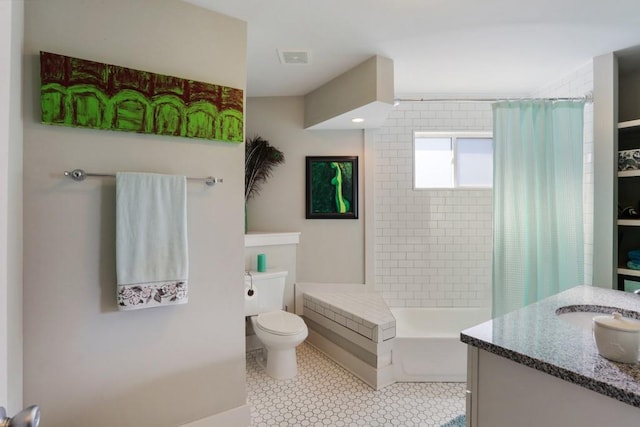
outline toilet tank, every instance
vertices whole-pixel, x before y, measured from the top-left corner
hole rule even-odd
[[[271,311],[283,309],[283,303],[285,283],[288,271],[268,271],[266,272],[249,272],[245,274],[244,294],[245,302],[245,316],[251,316]],[[253,290],[252,296],[250,291]]]

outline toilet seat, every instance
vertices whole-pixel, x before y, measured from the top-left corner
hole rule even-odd
[[[257,327],[264,331],[275,335],[284,336],[296,335],[305,330],[306,326],[302,318],[292,313],[289,313],[282,310],[275,311],[259,314],[256,319],[255,323]]]

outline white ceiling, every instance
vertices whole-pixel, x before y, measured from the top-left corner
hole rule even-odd
[[[248,22],[248,73],[247,96],[295,96],[307,93],[374,55],[386,56],[394,61],[396,97],[438,96],[526,96],[589,62],[592,57],[640,44],[640,0],[297,0],[184,0]],[[277,49],[309,51],[310,63],[306,65],[282,65],[279,60]]]

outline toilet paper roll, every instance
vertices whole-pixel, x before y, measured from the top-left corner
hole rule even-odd
[[[257,292],[255,288],[256,287],[252,288],[250,284],[245,284],[245,288],[244,293],[245,299],[248,300],[252,299],[256,297]],[[251,289],[253,292],[251,296],[250,293]]]

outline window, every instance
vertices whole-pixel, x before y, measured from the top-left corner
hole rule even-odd
[[[488,188],[492,187],[493,171],[493,141],[491,135],[486,133],[438,133],[414,132],[414,188],[438,188],[481,187]]]

